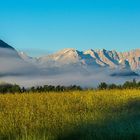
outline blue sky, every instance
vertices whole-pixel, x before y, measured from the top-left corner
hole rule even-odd
[[[0,38],[7,42],[17,49],[23,51],[27,52],[30,56],[38,56],[54,52],[61,49],[66,48],[75,48],[79,50],[96,49],[100,49],[104,48],[108,50],[112,50],[125,51],[136,48],[140,48],[140,0],[1,0],[0,3]]]

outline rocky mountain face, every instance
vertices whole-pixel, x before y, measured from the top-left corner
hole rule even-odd
[[[107,67],[110,69],[117,69],[124,70],[122,69],[131,70],[135,72],[140,73],[140,49],[133,50],[128,52],[119,52],[112,50],[114,51],[108,51],[104,49],[102,50],[89,50],[82,52],[79,51],[74,49],[65,49],[51,55],[43,56],[45,57],[40,57],[37,62],[40,66],[45,67],[60,67],[73,64],[84,67]]]

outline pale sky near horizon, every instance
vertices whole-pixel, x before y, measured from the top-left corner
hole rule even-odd
[[[65,48],[75,48],[79,50],[96,49],[100,49],[104,48],[108,50],[126,51],[131,49],[140,48],[140,0],[19,0],[1,0],[0,3],[0,38],[14,47],[18,50],[23,51],[32,56],[38,56],[53,52]]]

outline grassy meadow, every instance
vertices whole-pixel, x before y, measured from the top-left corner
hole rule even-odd
[[[8,94],[0,94],[0,140],[92,140],[96,140],[114,139],[118,140],[140,139],[140,90],[132,89],[130,90],[94,90],[84,91],[58,92],[40,93]]]

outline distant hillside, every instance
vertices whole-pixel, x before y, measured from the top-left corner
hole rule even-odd
[[[0,48],[10,49],[15,50],[14,48],[6,43],[2,40],[0,40]]]

